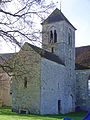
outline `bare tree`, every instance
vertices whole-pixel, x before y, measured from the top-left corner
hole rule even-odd
[[[45,0],[0,0],[0,40],[3,41],[7,41],[5,42],[15,45],[13,46],[18,45],[20,48],[24,41],[34,42],[40,40],[40,31],[38,23],[43,21],[46,14],[47,15],[50,11],[50,10],[54,8],[54,3],[46,4]],[[1,68],[6,72],[8,71],[5,69],[10,69],[10,67],[9,65],[5,65],[0,63],[0,68]],[[3,59],[4,63],[6,63],[5,59],[4,61]],[[0,57],[1,59],[1,55]]]
[[[50,9],[54,7],[54,4],[52,3],[51,2],[48,6],[45,1],[46,0],[0,0],[0,39],[6,41],[8,43],[10,42],[15,44],[19,46],[20,47],[22,42],[27,41],[38,41],[36,40],[40,39],[38,35],[39,35],[40,31],[37,26],[37,22],[42,21],[47,13],[51,10]]]
[[[8,43],[21,47],[21,46],[25,41],[34,42],[40,40],[40,32],[41,34],[39,23],[43,21],[45,17],[50,11],[50,10],[54,8],[54,3],[46,4],[45,0],[0,0],[0,39],[1,41],[5,41]],[[6,89],[6,92],[10,87],[10,83],[12,82],[11,78],[14,76],[15,77],[19,76],[21,77],[24,75],[30,74],[30,73],[29,69],[25,71],[26,67],[24,64],[24,62],[27,62],[26,65],[30,67],[31,71],[33,66],[28,64],[27,60],[28,54],[25,50],[20,56],[19,54],[19,56],[15,54],[12,59],[12,56],[11,59],[4,59],[3,56],[0,56],[1,61],[0,62],[0,84],[1,90]],[[23,53],[26,52],[25,54]],[[30,61],[29,63],[31,64]],[[1,91],[0,93],[1,95]]]

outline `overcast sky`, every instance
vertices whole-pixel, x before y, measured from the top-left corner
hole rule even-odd
[[[76,46],[83,46],[90,45],[90,0],[61,0],[62,1],[61,4],[62,2],[61,6],[61,10],[63,13],[68,19],[75,27],[77,29],[76,32]],[[60,4],[60,0],[54,0],[52,1],[55,2],[59,1],[57,4],[57,7],[60,8]]]
[[[75,27],[77,29],[76,32],[76,38],[75,43],[76,47],[81,46],[83,46],[90,45],[90,0],[56,0],[52,0],[56,5],[56,8],[57,6],[60,10],[60,1],[61,1],[61,10],[63,13],[67,18]],[[3,52],[12,52],[11,48],[9,46],[5,46],[5,42],[2,46],[2,50],[0,50],[1,51],[0,53]],[[45,0],[48,2],[51,0],[47,0]]]

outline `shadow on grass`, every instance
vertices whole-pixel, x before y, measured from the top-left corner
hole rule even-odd
[[[66,118],[64,117],[71,118],[73,120],[82,120],[82,119],[86,114],[86,112],[84,111],[72,113],[64,114],[66,115],[61,114],[47,115],[43,115],[29,114],[20,114],[13,112],[12,112],[10,108],[0,108],[0,115],[4,115],[13,116],[26,117],[35,117],[35,119],[39,119],[38,118],[40,119],[45,118],[43,119],[48,118],[52,118],[61,119]]]
[[[71,118],[71,120],[82,120],[82,117],[83,119],[85,115],[86,117],[87,112],[83,111],[79,111],[81,112],[75,112],[66,114],[62,114],[52,115],[48,115],[48,117],[60,119],[65,118]],[[42,115],[45,117],[47,115]]]
[[[61,119],[65,118],[60,115],[46,115],[32,114],[19,114],[15,112],[11,112],[13,111],[9,108],[3,107],[5,108],[0,108],[0,115],[2,115],[6,116],[4,115],[8,116],[12,116],[15,117],[13,116],[26,117],[30,117],[34,118],[34,116],[36,120],[37,119],[40,118],[38,119],[47,118],[56,118]]]

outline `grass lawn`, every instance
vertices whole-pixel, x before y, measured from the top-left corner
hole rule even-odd
[[[82,120],[82,119],[86,114],[86,112],[80,111],[82,112],[75,113],[71,113],[64,115],[60,115],[62,114],[58,115],[41,115],[43,116],[39,115],[25,115],[19,114],[12,112],[11,112],[10,108],[0,108],[0,120],[63,120],[64,117],[72,118],[72,120]]]

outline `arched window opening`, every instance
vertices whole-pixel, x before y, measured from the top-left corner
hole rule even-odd
[[[71,37],[69,32],[68,34],[68,42],[69,46],[71,43]]]
[[[57,33],[55,29],[54,31],[54,43],[58,42],[57,41]]]
[[[51,29],[50,34],[50,43],[52,43],[53,39],[53,33]]]
[[[88,94],[90,97],[90,77],[89,75],[88,82]]]
[[[27,88],[27,77],[25,77],[24,80],[24,88]]]
[[[68,44],[71,45],[72,45],[72,33],[71,29],[69,29],[68,34]]]
[[[49,43],[56,43],[57,41],[57,32],[53,26],[49,32]]]

